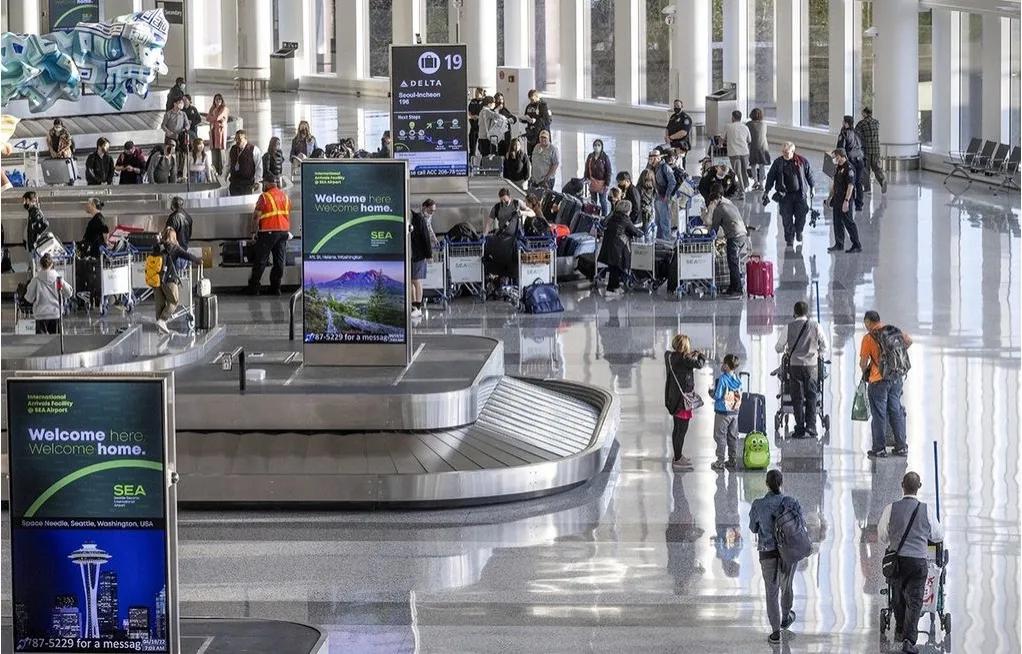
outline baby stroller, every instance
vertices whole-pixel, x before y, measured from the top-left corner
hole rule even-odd
[[[945,590],[949,552],[944,548],[942,543],[928,545],[928,571],[924,589],[921,616],[930,616],[929,627],[927,632],[929,644],[937,650],[951,652],[951,614],[946,609],[946,599]],[[887,599],[887,606],[880,609],[880,628],[881,636],[886,639],[886,633],[891,626],[894,615],[894,592],[892,583],[888,580],[887,586],[880,591]],[[944,635],[940,643],[936,639],[936,629],[938,622]]]
[[[779,401],[779,408],[775,414],[774,423],[775,437],[779,439],[788,436],[791,418],[794,414],[794,409],[787,382],[789,374],[787,357],[783,357],[781,364],[778,368],[771,372],[771,375],[777,377],[779,381],[779,389],[777,397]],[[823,438],[825,442],[829,439],[830,417],[824,406],[824,382],[829,376],[830,361],[821,359],[818,361],[817,382],[817,397],[816,412],[823,430]],[[813,282],[816,305],[816,321],[820,320],[819,282]]]

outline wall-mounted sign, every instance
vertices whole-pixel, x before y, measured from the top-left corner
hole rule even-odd
[[[173,25],[185,25],[185,3],[172,0],[161,0],[155,4],[158,9],[163,9],[163,15],[167,17],[167,22]]]
[[[467,142],[467,88],[466,45],[402,45],[391,47],[391,131],[395,157],[409,161],[409,174],[413,177],[467,177],[469,150]]]
[[[50,23],[50,31],[73,29],[77,23],[82,22],[94,23],[99,21],[99,0],[49,0],[48,4]]]
[[[15,652],[116,652],[133,651],[177,653],[175,498],[170,473],[173,463],[172,421],[168,410],[171,376],[139,376],[125,377],[13,377],[7,383],[11,550],[11,606]]]
[[[378,159],[314,160],[302,164],[303,283],[305,363],[315,365],[405,365],[409,361],[411,342],[408,324],[407,165],[404,161]]]

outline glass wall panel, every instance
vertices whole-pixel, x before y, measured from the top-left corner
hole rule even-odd
[[[450,43],[449,17],[449,0],[427,0],[426,9],[426,41],[430,43]]]
[[[369,0],[369,73],[371,77],[388,77],[390,73],[389,48],[392,41],[393,30],[392,15],[392,0]]]
[[[1022,81],[1019,76],[1022,72],[1022,62],[1020,62],[1022,35],[1020,28],[1020,19],[1010,19],[1010,63],[1009,138],[1009,145],[1020,146],[1020,122],[1022,122]]]
[[[672,0],[646,0],[646,10],[644,20],[644,33],[640,33],[640,42],[645,44],[644,60],[639,72],[640,76],[641,103],[653,105],[665,105],[669,104],[671,29],[666,23],[662,12],[664,8],[673,4]],[[683,29],[676,23],[675,29]]]
[[[829,0],[808,0],[804,3],[808,10],[808,36],[805,46],[805,100],[802,104],[802,124],[813,127],[828,127],[829,121]]]
[[[560,20],[559,0],[535,0],[535,9],[534,13],[536,40],[535,45],[535,78],[536,88],[545,92],[557,93],[557,83],[559,79],[559,47],[558,28]]]
[[[712,91],[723,87],[724,56],[723,52],[724,42],[724,0],[712,0],[711,9],[711,26],[710,51],[711,75],[710,80]]]
[[[982,133],[982,57],[983,15],[961,12],[961,59],[960,66],[961,72],[961,104],[959,112],[959,142],[964,150],[972,138],[994,138],[998,135],[986,135]]]
[[[198,12],[195,22],[196,26],[196,37],[198,41],[198,47],[196,67],[203,68],[217,69],[223,67],[223,59],[222,16],[219,2],[212,2],[193,5],[191,9]]]
[[[919,13],[918,47],[919,51],[919,139],[922,144],[932,144],[932,129],[933,99],[932,95],[933,67],[932,10],[928,9]]]
[[[336,0],[315,0],[314,7],[316,32],[315,33],[315,72],[320,73],[336,72],[335,62],[336,44],[335,32],[336,28],[335,14]]]
[[[589,36],[590,50],[590,96],[595,99],[614,99],[615,93],[614,0],[590,0],[590,32]]]
[[[774,0],[750,0],[749,15],[750,24],[749,29],[753,45],[750,62],[752,69],[749,78],[749,109],[760,107],[766,120],[776,120],[775,69],[775,15]]]

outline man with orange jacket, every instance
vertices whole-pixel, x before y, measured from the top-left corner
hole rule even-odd
[[[274,180],[268,178],[263,180],[263,192],[257,201],[253,215],[253,226],[252,271],[248,286],[248,294],[259,295],[262,276],[272,254],[273,263],[270,275],[270,295],[280,295],[286,255],[286,244],[289,238],[291,202],[287,194],[277,186]]]

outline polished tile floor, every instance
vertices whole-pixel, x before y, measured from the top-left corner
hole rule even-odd
[[[924,499],[932,502],[938,480],[950,558],[947,602],[954,619],[951,638],[923,651],[1016,652],[1020,650],[1019,390],[1020,342],[1019,197],[996,197],[978,185],[962,198],[950,195],[933,173],[903,173],[859,217],[864,253],[828,256],[829,215],[808,231],[803,247],[785,251],[773,206],[745,205],[755,250],[775,262],[779,290],[775,300],[685,300],[639,294],[608,301],[582,284],[564,285],[565,314],[518,316],[501,303],[456,302],[446,311],[430,310],[417,331],[482,334],[504,338],[509,373],[583,381],[612,388],[622,400],[622,418],[616,454],[603,473],[586,485],[546,499],[445,511],[397,512],[183,512],[180,517],[180,577],[183,614],[288,618],[323,626],[329,632],[332,652],[886,652],[878,634],[881,547],[876,544],[876,523],[884,505],[899,497],[898,480],[907,469],[922,474]],[[775,337],[795,301],[809,296],[818,283],[823,324],[833,343],[832,374],[824,393],[834,427],[822,453],[803,443],[785,444],[773,452],[790,492],[803,503],[818,550],[796,573],[794,632],[780,648],[770,646],[755,541],[747,526],[750,502],[764,492],[761,473],[712,473],[712,413],[698,413],[685,445],[697,471],[678,474],[670,472],[669,419],[662,407],[663,350],[679,330],[716,357],[737,352],[774,412]],[[914,335],[913,366],[906,387],[910,452],[907,459],[867,460],[868,425],[850,422],[862,314],[870,308]],[[377,102],[339,108],[336,97],[308,96],[286,103],[236,101],[260,144],[306,116],[323,143],[340,133],[374,144],[385,127],[385,108]],[[603,137],[616,165],[636,167],[657,136],[656,130],[555,118],[563,159],[580,164],[591,138]],[[221,318],[243,330],[286,331],[286,300],[221,299]],[[933,442],[941,459],[934,473]],[[696,382],[710,384],[708,370]]]

